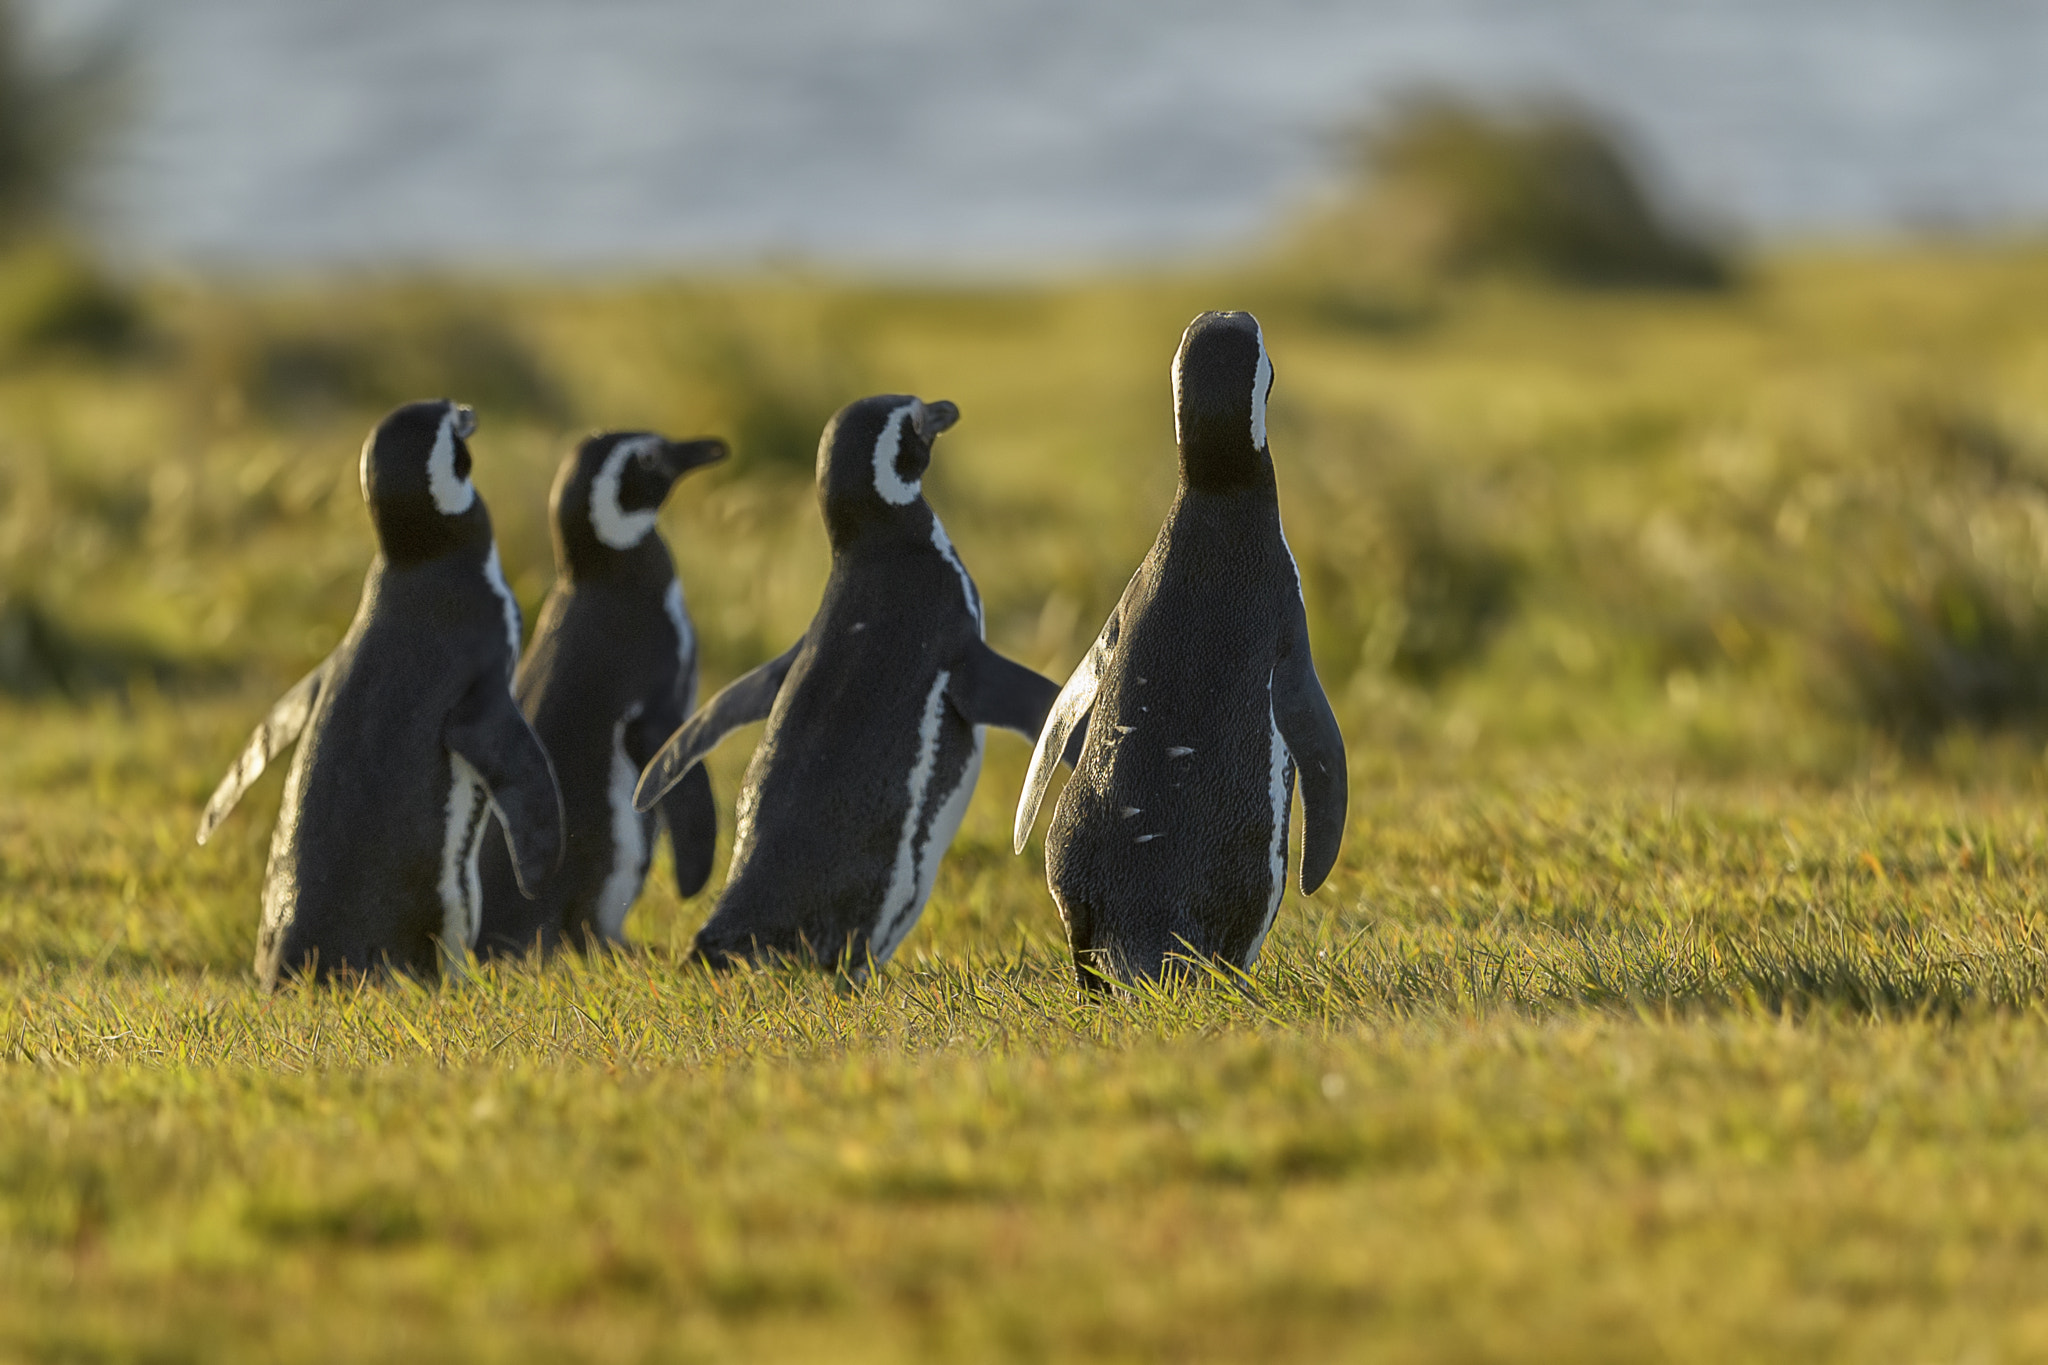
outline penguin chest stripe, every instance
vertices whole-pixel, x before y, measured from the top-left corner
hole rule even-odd
[[[625,918],[644,883],[649,857],[648,821],[634,809],[633,795],[640,773],[626,753],[624,739],[628,723],[640,713],[637,706],[614,725],[607,794],[611,822],[612,866],[601,888],[595,917],[601,933],[608,939],[621,938]]]
[[[920,716],[918,753],[907,779],[907,806],[893,866],[870,939],[870,950],[878,964],[884,963],[918,916],[940,853],[938,820],[926,821],[926,811],[936,770],[949,670],[940,670],[935,678]],[[947,808],[956,804],[957,792],[948,794]]]
[[[478,859],[485,822],[483,816],[488,804],[488,792],[479,774],[467,760],[451,751],[447,754],[450,766],[450,783],[445,806],[442,857],[437,891],[444,911],[441,936],[444,955],[449,962],[455,963],[473,946],[479,923],[481,893]]]
[[[1255,962],[1274,923],[1285,888],[1287,822],[1292,791],[1291,757],[1272,710],[1269,679],[1269,796],[1272,808],[1269,853],[1271,887],[1261,926],[1249,947],[1242,965],[1248,970]]]

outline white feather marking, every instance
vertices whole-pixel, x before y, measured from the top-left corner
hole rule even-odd
[[[466,513],[475,502],[476,492],[471,480],[457,476],[454,466],[457,431],[461,408],[450,407],[442,419],[427,464],[429,487],[436,508],[445,515],[454,516]]]
[[[873,455],[874,485],[879,496],[887,503],[898,506],[908,505],[921,495],[921,480],[905,481],[897,474],[896,461],[900,454],[903,428],[912,418],[917,404],[902,405],[891,413],[877,438]]]
[[[1247,951],[1241,966],[1247,971],[1253,966],[1275,921],[1285,887],[1287,850],[1286,843],[1288,808],[1292,794],[1291,757],[1272,712],[1271,697],[1271,682],[1269,677],[1269,795],[1272,809],[1269,857],[1272,883],[1263,923]]]
[[[1181,415],[1183,387],[1182,382],[1182,367],[1186,344],[1186,336],[1185,331],[1180,346],[1176,351],[1171,367],[1171,378],[1176,444],[1182,441],[1182,426]]]
[[[956,833],[979,772],[983,738],[981,726],[974,730],[974,746],[958,785],[948,793],[928,823],[925,817],[931,782],[935,774],[949,671],[938,672],[920,718],[918,756],[907,780],[908,803],[894,865],[870,938],[869,951],[876,965],[885,964],[919,917],[936,875],[937,866]]]
[[[1253,447],[1263,450],[1267,443],[1267,400],[1273,377],[1273,369],[1264,343],[1262,329],[1255,324],[1255,332],[1258,348],[1258,357],[1253,384],[1250,431]]]
[[[450,775],[444,813],[444,839],[437,888],[443,909],[441,940],[444,976],[453,979],[462,977],[480,925],[481,890],[477,861],[486,824],[483,815],[488,802],[488,791],[479,774],[462,756],[448,752]]]
[[[959,576],[968,608],[975,620],[978,632],[985,631],[982,606],[977,589],[938,518],[934,513],[932,538],[934,545]]]
[[[1195,752],[1193,748],[1182,746],[1171,746],[1165,751],[1170,759],[1177,759],[1185,757]]]
[[[658,509],[643,509],[631,512],[623,511],[619,501],[621,476],[626,462],[661,444],[661,438],[653,435],[623,440],[615,445],[592,480],[589,501],[589,514],[593,530],[602,543],[616,550],[628,550],[639,544],[654,527],[658,519]]]
[[[1142,813],[1142,808],[1126,806],[1119,809],[1121,818],[1128,819]]]
[[[1134,843],[1139,844],[1144,844],[1164,836],[1158,833],[1152,833],[1134,837]]]
[[[484,565],[484,577],[492,592],[499,598],[508,640],[508,672],[516,665],[519,656],[521,639],[521,613],[505,577],[497,548],[493,543]]]
[[[680,580],[675,578],[670,584],[664,596],[664,609],[676,633],[678,662],[686,674],[692,669],[695,656],[695,639]]]
[[[637,703],[614,726],[607,793],[610,814],[613,851],[612,866],[599,892],[596,914],[599,931],[608,941],[622,940],[624,920],[643,887],[650,858],[649,818],[634,810],[633,795],[640,773],[625,751],[624,738],[628,724],[641,713]]]

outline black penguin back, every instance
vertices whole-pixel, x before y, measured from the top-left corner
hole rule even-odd
[[[558,572],[513,685],[516,698],[553,760],[564,803],[566,838],[563,867],[536,899],[522,898],[503,848],[487,840],[483,860],[484,914],[478,952],[486,956],[621,941],[624,916],[643,888],[662,817],[633,811],[630,798],[641,767],[695,704],[698,646],[670,551],[655,525],[660,506],[683,474],[725,458],[726,445],[716,440],[672,441],[655,433],[631,431],[593,434],[563,460],[551,493],[550,512]]]
[[[1057,802],[1046,840],[1047,880],[1062,911],[1084,982],[1161,976],[1179,956],[1207,957],[1245,967],[1262,943],[1284,883],[1288,813],[1295,768],[1273,719],[1271,688],[1285,625],[1299,609],[1299,581],[1281,529],[1264,421],[1272,370],[1256,320],[1245,313],[1205,313],[1189,325],[1175,358],[1173,377],[1181,482],[1153,547],[1137,570],[1104,635],[1111,642],[1076,771]]]

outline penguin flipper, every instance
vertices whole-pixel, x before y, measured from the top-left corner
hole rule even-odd
[[[711,876],[715,854],[718,822],[717,810],[707,770],[701,761],[694,765],[661,801],[661,811],[670,842],[678,893],[686,899],[702,891]]]
[[[1041,733],[1048,715],[1061,690],[1056,682],[998,653],[981,640],[974,639],[964,657],[955,664],[947,691],[953,706],[969,724],[1001,726],[1035,740]]]
[[[714,861],[718,822],[716,806],[705,765],[700,761],[694,764],[660,801],[661,818],[669,839],[678,893],[686,899],[695,895],[708,883]],[[628,757],[644,770],[660,743],[680,726],[680,707],[673,704],[658,707],[633,723],[625,737]]]
[[[1058,694],[1038,736],[1026,782],[1021,794],[1013,828],[1013,852],[1021,855],[1056,766],[1063,760],[1071,766],[1078,763],[1088,716],[1093,707],[1097,692],[1119,638],[1122,607],[1121,600],[1092,646]]]
[[[634,797],[635,808],[643,813],[653,808],[726,734],[739,726],[768,718],[782,684],[804,643],[801,639],[784,654],[748,672],[724,688],[672,734],[641,775]]]
[[[1344,740],[1312,662],[1304,614],[1297,603],[1284,637],[1271,679],[1271,700],[1274,722],[1295,761],[1299,777],[1305,825],[1299,886],[1303,895],[1312,894],[1327,877],[1336,860],[1343,834],[1349,797]]]
[[[446,748],[469,763],[485,783],[494,813],[499,817],[521,895],[532,900],[562,861],[565,821],[559,788],[546,750],[513,700],[501,674],[493,672],[477,680],[443,724],[443,741]]]
[[[249,788],[281,752],[299,739],[310,718],[322,688],[328,664],[325,660],[276,701],[267,715],[252,733],[244,749],[211,796],[198,827],[197,842],[203,846]]]

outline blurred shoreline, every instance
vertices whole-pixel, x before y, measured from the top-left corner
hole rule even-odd
[[[1343,7],[1298,0],[1255,6],[1122,4],[894,1],[873,6],[439,0],[421,3],[33,0],[27,11],[51,41],[96,27],[126,33],[137,64],[133,123],[91,193],[102,237],[125,259],[223,270],[290,271],[384,262],[417,268],[728,272],[790,259],[862,273],[1034,278],[1128,268],[1243,248],[1312,203],[1334,180],[1334,133],[1422,86],[1480,98],[1561,93],[1620,122],[1675,203],[1763,241],[1995,229],[2048,217],[2047,9],[2015,3],[1728,0],[1676,10],[1587,0],[1378,0]]]

